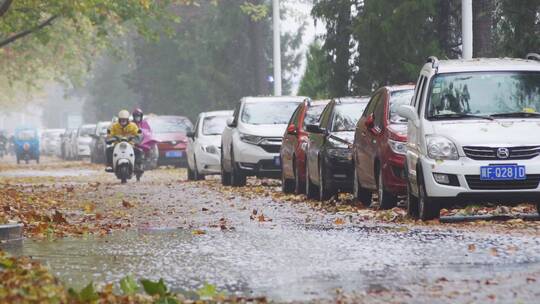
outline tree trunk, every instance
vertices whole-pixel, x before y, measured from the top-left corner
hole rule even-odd
[[[493,18],[495,10],[495,0],[473,0],[473,57],[493,57],[495,53],[493,39],[493,30],[494,20]]]

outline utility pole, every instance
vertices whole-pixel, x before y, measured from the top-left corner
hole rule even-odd
[[[281,62],[281,56],[280,33],[280,9],[279,0],[273,0],[273,55],[274,77],[274,96],[282,96],[282,85]]]
[[[473,19],[472,0],[462,0],[462,55],[463,59],[472,59],[473,51]]]

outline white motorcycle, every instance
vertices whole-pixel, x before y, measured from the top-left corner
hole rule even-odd
[[[122,184],[126,183],[130,179],[135,175],[137,181],[139,181],[143,173],[142,169],[136,170],[135,166],[135,151],[133,145],[130,143],[136,138],[123,138],[115,137],[117,138],[110,139],[109,143],[114,143],[113,156],[113,171],[118,179],[120,179]]]

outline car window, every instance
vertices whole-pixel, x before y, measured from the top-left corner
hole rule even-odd
[[[242,103],[238,103],[235,108],[233,115],[233,123],[236,125],[238,122],[239,117],[240,109],[242,105]]]
[[[292,114],[297,107],[299,103],[295,102],[255,102],[253,103],[246,103],[242,110],[241,117],[241,121],[247,124],[261,125],[288,124]]]
[[[382,93],[381,92],[377,92],[377,93],[373,95],[366,108],[362,116],[365,117],[369,116],[369,115],[373,114],[374,111],[378,101]]]
[[[184,134],[188,132],[192,129],[192,125],[190,121],[185,118],[173,117],[159,117],[148,120],[152,132],[159,134],[160,133],[184,133]]]
[[[422,76],[421,79],[422,80],[421,82],[417,96],[418,96],[417,105],[417,111],[418,115],[420,115],[423,104],[423,100],[425,95],[426,88],[428,84],[428,78],[424,76]]]
[[[308,108],[305,115],[303,125],[305,126],[309,124],[316,124],[318,121],[325,107],[325,105],[315,105]]]
[[[349,131],[354,131],[357,123],[362,114],[366,107],[366,103],[347,103],[335,105],[335,107],[332,125],[332,132]]]
[[[294,125],[296,128],[298,125],[298,120],[299,114],[303,108],[304,105],[300,103],[292,115],[289,121],[288,125]]]
[[[327,105],[326,105],[321,114],[318,121],[320,127],[325,128],[327,128],[330,123],[330,118],[332,114],[334,107],[335,102],[331,102]]]
[[[204,118],[202,126],[202,134],[207,136],[212,135],[221,135],[226,126],[226,122],[229,117],[230,116],[210,116]]]
[[[406,123],[407,121],[406,119],[400,116],[397,112],[398,108],[403,105],[411,105],[412,100],[414,95],[414,89],[406,90],[393,91],[390,96],[389,109],[388,113],[388,117],[389,122],[393,124],[400,123]]]
[[[435,77],[430,88],[426,114],[428,118],[435,118],[442,115],[461,115],[465,114],[485,116],[518,113],[540,113],[540,72],[470,72],[466,73],[439,74]]]
[[[86,126],[79,129],[79,136],[83,137],[88,136],[91,134],[93,134],[95,130],[95,126]]]
[[[386,102],[387,94],[381,94],[376,103],[375,108],[373,115],[374,119],[374,127],[378,129],[378,130],[382,130],[384,126],[384,120],[385,118],[384,113]]]

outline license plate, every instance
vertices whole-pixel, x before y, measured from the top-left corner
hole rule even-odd
[[[183,156],[183,155],[182,151],[167,151],[166,153],[166,157],[171,158],[179,158]]]
[[[493,165],[489,166],[482,166],[481,169],[480,180],[522,180],[526,179],[526,173],[525,166],[515,165]]]
[[[280,167],[278,166],[282,166],[281,165],[280,157],[279,156],[275,156],[273,161],[275,166]]]

